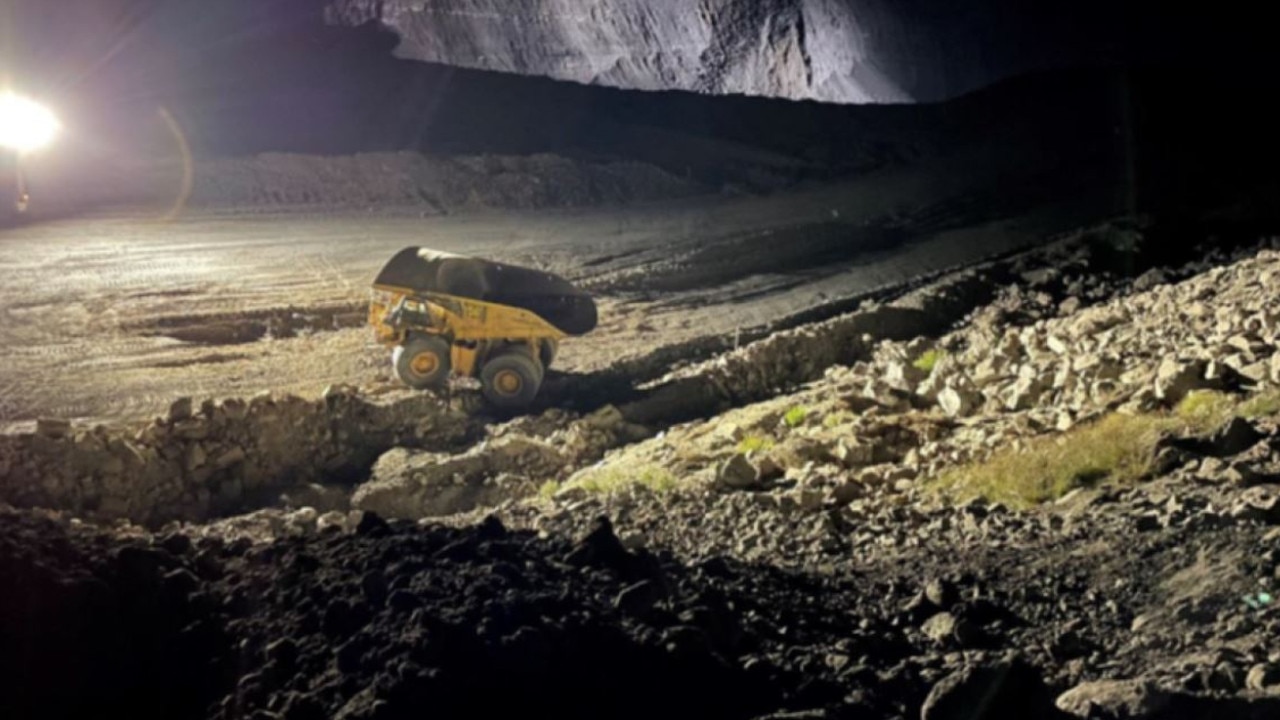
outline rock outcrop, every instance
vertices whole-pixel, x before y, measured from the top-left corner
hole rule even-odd
[[[878,0],[691,0],[687,2],[639,0],[527,0],[520,2],[477,0],[330,0],[326,13],[329,23],[353,25],[378,22],[400,35],[399,57],[468,68],[517,73],[638,90],[681,90],[712,94],[740,94],[846,103],[929,102],[946,99],[1022,73],[1097,59],[1118,42],[1123,25],[1115,22],[1115,7],[1090,2],[1019,4],[1002,0],[988,0],[978,5]]]

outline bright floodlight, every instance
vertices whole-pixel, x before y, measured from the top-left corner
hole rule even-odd
[[[59,122],[51,111],[31,100],[11,94],[0,94],[0,146],[22,153],[37,150],[47,145],[53,140],[60,128]]]

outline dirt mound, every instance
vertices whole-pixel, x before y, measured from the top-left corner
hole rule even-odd
[[[621,547],[606,520],[573,545],[509,532],[494,520],[466,530],[389,525],[369,514],[353,533],[258,546],[178,535],[125,537],[63,526],[25,514],[0,513],[0,564],[21,580],[25,592],[0,598],[0,661],[14,684],[2,701],[12,717],[77,717],[92,708],[143,718],[175,717],[416,718],[425,706],[444,717],[504,714],[513,710],[557,717],[758,717],[778,709],[847,704],[851,713],[869,708],[865,699],[842,704],[832,665],[825,665],[805,644],[839,626],[868,652],[889,653],[895,645],[861,640],[856,617],[834,614],[835,594],[818,582],[715,563],[692,567]],[[900,700],[886,693],[881,701],[888,707]],[[811,603],[794,601],[812,592]]]
[[[50,218],[91,208],[154,208],[162,212],[177,206],[203,210],[247,212],[302,208],[328,213],[354,209],[414,209],[432,215],[470,211],[614,206],[688,197],[709,192],[707,187],[692,179],[677,176],[649,163],[609,159],[577,159],[551,154],[515,155],[438,156],[406,151],[329,156],[270,152],[254,156],[193,158],[189,169],[176,159],[116,158],[74,165],[69,158],[33,169],[32,184],[40,189],[34,218]]]
[[[494,521],[468,531],[394,530],[367,516],[356,536],[267,548],[251,560],[227,563],[227,572],[240,576],[240,592],[258,601],[244,608],[246,653],[262,671],[240,677],[236,693],[227,697],[213,717],[242,717],[259,708],[299,712],[298,705],[319,717],[415,717],[425,706],[446,717],[491,715],[514,709],[555,717],[651,717],[670,713],[715,717],[748,717],[779,703],[778,688],[757,684],[742,693],[750,675],[731,660],[741,639],[716,629],[737,624],[718,602],[700,599],[695,592],[708,584],[702,576],[623,549],[604,525],[576,546],[539,542],[527,534],[511,535]],[[702,624],[681,622],[679,614],[697,609],[701,601],[714,604]],[[650,687],[663,687],[663,693],[645,693]]]
[[[214,159],[196,163],[192,203],[197,206],[315,206],[327,209],[366,205],[419,206],[432,213],[491,208],[514,209],[565,208],[623,204],[683,197],[705,192],[698,184],[674,176],[654,166],[632,162],[585,162],[548,154],[525,156],[488,156],[441,158],[403,152],[331,157],[270,153],[250,158]]]
[[[222,623],[216,619],[217,598],[203,592],[203,580],[192,571],[192,566],[160,547],[121,542],[109,534],[71,529],[38,516],[0,510],[0,570],[11,590],[0,594],[0,671],[5,679],[5,692],[0,694],[0,715],[13,718],[72,718],[98,715],[143,718],[199,717],[224,683],[227,674],[217,666],[233,647]]]

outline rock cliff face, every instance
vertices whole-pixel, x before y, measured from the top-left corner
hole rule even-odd
[[[548,76],[557,79],[643,90],[674,90],[755,95],[849,103],[933,101],[953,96],[1011,75],[1087,57],[1096,58],[1121,23],[1088,23],[1044,6],[1029,10],[1008,0],[986,0],[980,10],[924,0],[578,0],[330,0],[328,22],[355,25],[377,21],[400,35],[399,57],[471,68]]]

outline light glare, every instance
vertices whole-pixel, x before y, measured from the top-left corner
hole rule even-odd
[[[60,124],[52,112],[34,101],[12,94],[0,94],[0,146],[21,153],[38,150],[48,145],[56,136],[60,128]]]

